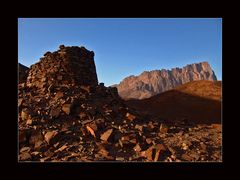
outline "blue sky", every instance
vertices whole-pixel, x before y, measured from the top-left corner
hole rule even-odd
[[[138,75],[145,70],[168,69],[175,67],[182,67],[188,64],[204,61],[208,61],[215,72],[220,81],[222,78],[222,18],[18,18],[18,58],[19,62],[29,67],[31,65],[39,61],[40,57],[47,51],[54,51],[58,49],[59,45],[63,44],[66,46],[85,46],[86,48],[95,52],[95,61],[99,82],[104,82],[106,86],[118,83],[124,78],[130,75]]]

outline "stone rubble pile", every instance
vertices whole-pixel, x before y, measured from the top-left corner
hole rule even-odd
[[[140,116],[136,111],[127,107],[122,99],[118,95],[117,88],[109,87],[105,87],[103,83],[98,83],[94,59],[94,53],[82,47],[66,47],[61,45],[59,50],[53,53],[47,52],[41,60],[30,67],[26,81],[19,81],[18,88],[18,100],[19,116],[18,120],[19,128],[19,161],[38,161],[42,162],[49,161],[142,161],[146,162],[157,161],[196,161],[201,160],[208,161],[215,160],[220,161],[219,149],[221,141],[216,137],[216,141],[207,141],[216,147],[211,149],[211,154],[200,150],[209,148],[207,143],[201,143],[204,139],[209,138],[206,131],[203,138],[199,138],[206,127],[190,131],[190,127],[184,126],[179,131],[180,125],[168,125],[161,121],[157,120],[150,120]],[[198,147],[200,154],[194,155],[189,154],[191,148]],[[187,134],[191,137],[188,142],[186,138]],[[215,132],[216,127],[208,127]],[[185,138],[183,144],[179,144],[183,138]],[[194,144],[193,141],[200,142]]]

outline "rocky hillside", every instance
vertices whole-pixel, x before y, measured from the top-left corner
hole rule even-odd
[[[182,68],[174,68],[170,70],[161,69],[163,70],[146,71],[138,76],[130,76],[126,78],[122,81],[120,83],[117,87],[119,94],[123,99],[143,99],[148,98],[152,96],[172,89],[178,86],[192,81],[199,80],[205,80],[216,81],[217,79],[215,75],[208,62],[200,62],[202,63],[197,63],[186,66]]]
[[[211,124],[198,126],[192,126],[183,122],[176,122],[169,124],[157,118],[148,118],[142,115],[137,111],[128,107],[122,99],[118,96],[117,88],[105,87],[103,83],[98,83],[94,58],[94,53],[83,47],[66,47],[61,45],[59,50],[52,52],[48,52],[35,64],[31,66],[27,74],[27,78],[18,84],[18,138],[19,142],[18,157],[19,161],[38,161],[42,162],[49,161],[53,162],[64,161],[141,161],[145,162],[160,161],[175,162],[186,161],[221,161],[221,127]]]
[[[221,123],[221,101],[222,97],[221,86],[221,81],[210,81],[202,80],[190,82],[173,89],[146,99],[140,100],[130,100],[126,102],[130,107],[134,108],[143,114],[147,114],[153,117],[159,117],[169,121],[173,121],[179,119],[184,119],[189,121],[190,123],[201,124]]]
[[[18,63],[18,76],[19,74],[18,79],[19,83],[24,83],[22,82],[26,81],[29,69],[29,68],[25,66],[20,63]]]

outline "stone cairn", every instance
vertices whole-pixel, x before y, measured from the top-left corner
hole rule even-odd
[[[39,63],[32,65],[28,75],[27,82],[27,86],[30,87],[34,86],[40,88],[44,91],[47,87],[51,86],[53,87],[57,87],[68,84],[79,85],[87,85],[96,86],[98,83],[95,65],[94,62],[94,52],[86,50],[84,47],[78,48],[80,47],[65,47],[64,45],[60,45],[60,50],[52,53],[49,52],[45,53],[43,58],[41,58]]]

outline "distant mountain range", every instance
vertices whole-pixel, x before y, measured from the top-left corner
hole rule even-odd
[[[125,100],[130,99],[143,99],[151,97],[155,95],[172,89],[178,86],[192,81],[199,80],[205,80],[216,81],[217,79],[215,74],[208,62],[199,62],[201,63],[196,63],[188,65],[182,68],[172,68],[171,70],[167,70],[163,69],[161,70],[145,71],[138,76],[134,76],[134,75],[127,77],[121,81],[119,85],[112,85],[117,87],[119,95]]]

